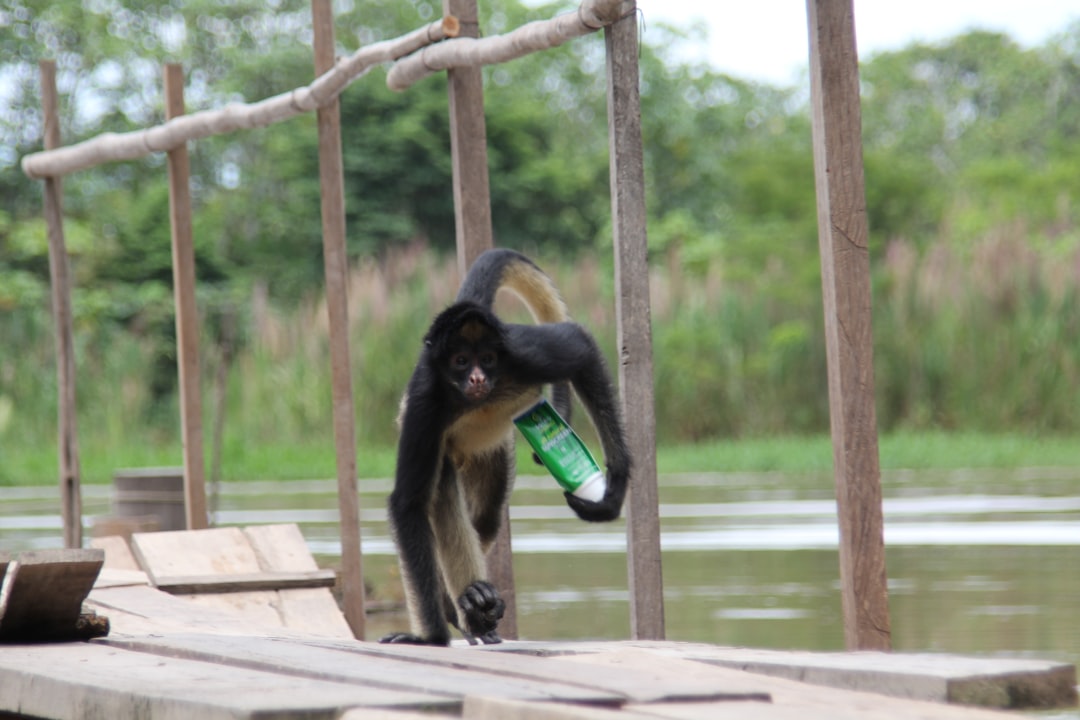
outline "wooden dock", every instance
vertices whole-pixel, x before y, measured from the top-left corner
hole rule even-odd
[[[153,586],[153,573],[113,567],[102,571],[81,610],[110,618],[110,634],[85,642],[8,642],[0,647],[0,717],[21,716],[62,720],[87,718],[330,719],[459,717],[480,720],[696,720],[732,718],[787,719],[1002,718],[1001,708],[1056,707],[1076,705],[1076,667],[1055,662],[876,653],[824,653],[765,651],[676,642],[509,642],[493,646],[439,648],[384,645],[352,639],[342,621],[312,618],[325,612],[324,587],[298,587],[322,581],[295,546],[300,536],[289,525],[257,529],[228,529],[135,536],[135,559],[114,548],[123,563],[148,563],[162,571],[162,578],[190,578],[171,594]],[[223,556],[242,567],[239,584],[230,591],[220,575]],[[259,554],[254,566],[247,550],[271,538],[278,549],[277,558]],[[41,557],[33,556],[22,586],[42,576]],[[179,541],[200,552],[168,553],[165,546]],[[266,589],[267,577],[286,578],[285,590]],[[188,593],[199,576],[211,590],[201,595]],[[22,568],[14,557],[15,580]]]

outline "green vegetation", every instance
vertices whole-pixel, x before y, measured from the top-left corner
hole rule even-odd
[[[1035,49],[1022,49],[1005,35],[977,32],[863,59],[864,135],[873,289],[877,407],[884,467],[1079,464],[1066,439],[1080,430],[1080,121],[1080,24]],[[677,44],[692,41],[681,29],[648,24],[641,53],[660,469],[828,469],[828,414],[810,132],[805,91],[752,84],[673,59]],[[57,56],[66,141],[144,126],[162,118],[156,66],[167,59],[186,63],[189,110],[266,97],[311,80],[310,49],[299,39],[307,23],[307,0],[188,2],[180,9],[140,0],[76,3],[12,0],[2,16],[13,31],[0,35],[0,74],[8,102],[0,105],[0,483],[51,482],[54,475],[56,394],[46,246],[38,185],[17,170],[20,155],[40,148],[36,59]],[[192,156],[208,458],[216,419],[222,412],[221,475],[226,478],[334,475],[314,121],[306,116],[275,126],[194,143]],[[350,315],[361,474],[386,475],[391,471],[397,402],[428,319],[456,290],[446,88],[436,76],[403,93],[388,92],[377,69],[341,96],[350,260]],[[81,172],[64,180],[67,242],[72,256],[81,458],[87,479],[104,481],[116,466],[179,463],[168,212],[162,157]],[[493,212],[497,242],[532,253],[555,277],[574,311],[615,358],[602,40],[596,37],[485,71]],[[434,16],[433,3],[356,2],[336,18],[343,51],[413,29]],[[561,4],[529,9],[514,0],[481,3],[483,30],[490,35],[557,12]]]

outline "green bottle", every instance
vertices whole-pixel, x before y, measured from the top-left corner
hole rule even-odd
[[[542,462],[562,488],[574,495],[588,501],[598,502],[603,498],[606,488],[606,480],[604,474],[582,440],[550,404],[546,399],[542,399],[513,420]]]

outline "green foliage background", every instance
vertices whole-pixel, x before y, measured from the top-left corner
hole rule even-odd
[[[862,59],[866,185],[870,226],[879,425],[885,432],[935,430],[1067,435],[1080,430],[1080,306],[1080,23],[1037,48],[1022,48],[1006,35],[979,31]],[[648,22],[642,37],[641,86],[651,256],[658,430],[662,443],[827,433],[828,417],[807,89],[755,84],[675,59],[681,44],[701,41],[689,30]],[[160,64],[180,60],[188,72],[188,110],[261,99],[311,81],[310,27],[306,0],[153,3],[142,0],[0,0],[0,444],[0,482],[23,482],[39,471],[10,459],[54,444],[56,396],[46,245],[38,185],[18,170],[20,156],[41,148],[36,60],[52,56],[58,63],[65,142],[161,121]],[[314,119],[307,115],[269,128],[191,144],[207,423],[224,402],[224,463],[281,447],[332,447]],[[341,97],[351,279],[350,303],[359,440],[380,451],[393,446],[396,405],[430,315],[453,297],[456,286],[446,84],[435,76],[402,93],[390,92],[377,68]],[[162,156],[80,172],[64,180],[67,243],[72,257],[81,444],[106,467],[110,455],[155,462],[179,459],[167,191]],[[614,359],[614,321],[602,38],[593,35],[541,54],[484,70],[493,212],[497,242],[535,255],[559,282],[578,318],[594,330]],[[406,32],[437,17],[438,2],[357,1],[336,3],[340,53]],[[480,24],[489,36],[568,9],[566,2],[528,8],[516,0],[484,0]]]

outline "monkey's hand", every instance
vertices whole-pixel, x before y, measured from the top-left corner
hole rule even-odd
[[[493,585],[485,581],[479,580],[469,585],[457,600],[458,604],[463,612],[466,625],[461,632],[471,645],[477,644],[478,640],[486,644],[500,643],[501,639],[496,632],[497,626],[505,611],[505,604]]]
[[[625,493],[625,483],[612,483],[609,476],[609,484],[602,499],[596,502],[583,499],[568,492],[564,492],[567,504],[581,519],[590,522],[604,522],[616,520],[620,515]]]

